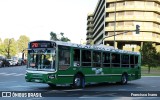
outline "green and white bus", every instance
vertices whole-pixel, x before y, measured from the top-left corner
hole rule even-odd
[[[71,43],[58,41],[53,41],[39,40],[37,41],[33,41],[29,42],[28,47],[28,55],[26,73],[25,78],[27,82],[32,82],[45,83],[52,87],[58,85],[70,85],[79,88],[85,87],[86,84],[92,84],[104,82],[115,82],[123,84],[127,84],[128,81],[139,79],[141,78],[141,56],[139,52],[135,52],[116,49],[110,46],[106,46],[100,45],[96,46],[88,45],[75,44]]]

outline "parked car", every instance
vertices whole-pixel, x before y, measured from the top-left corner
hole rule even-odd
[[[12,60],[13,58],[13,63],[16,65],[18,65],[18,57],[11,57]]]
[[[24,60],[21,58],[19,58],[18,61],[18,65],[20,65],[20,66],[25,64]]]
[[[8,59],[1,59],[0,62],[0,67],[9,67],[10,65],[9,61],[6,60]]]
[[[9,61],[10,66],[16,65],[14,64],[12,59],[7,59],[8,63]]]

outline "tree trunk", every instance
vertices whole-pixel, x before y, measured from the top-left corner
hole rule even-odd
[[[148,66],[148,74],[150,74],[150,66]]]

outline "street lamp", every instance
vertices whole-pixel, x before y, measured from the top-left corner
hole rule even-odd
[[[115,2],[115,9],[114,13],[115,15],[114,28],[114,47],[115,49],[115,44],[116,40],[115,42],[116,30],[116,4],[117,0]]]

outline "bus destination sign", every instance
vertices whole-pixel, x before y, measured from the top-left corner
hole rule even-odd
[[[55,46],[53,45],[49,42],[32,42],[30,45],[31,48],[51,48]]]

